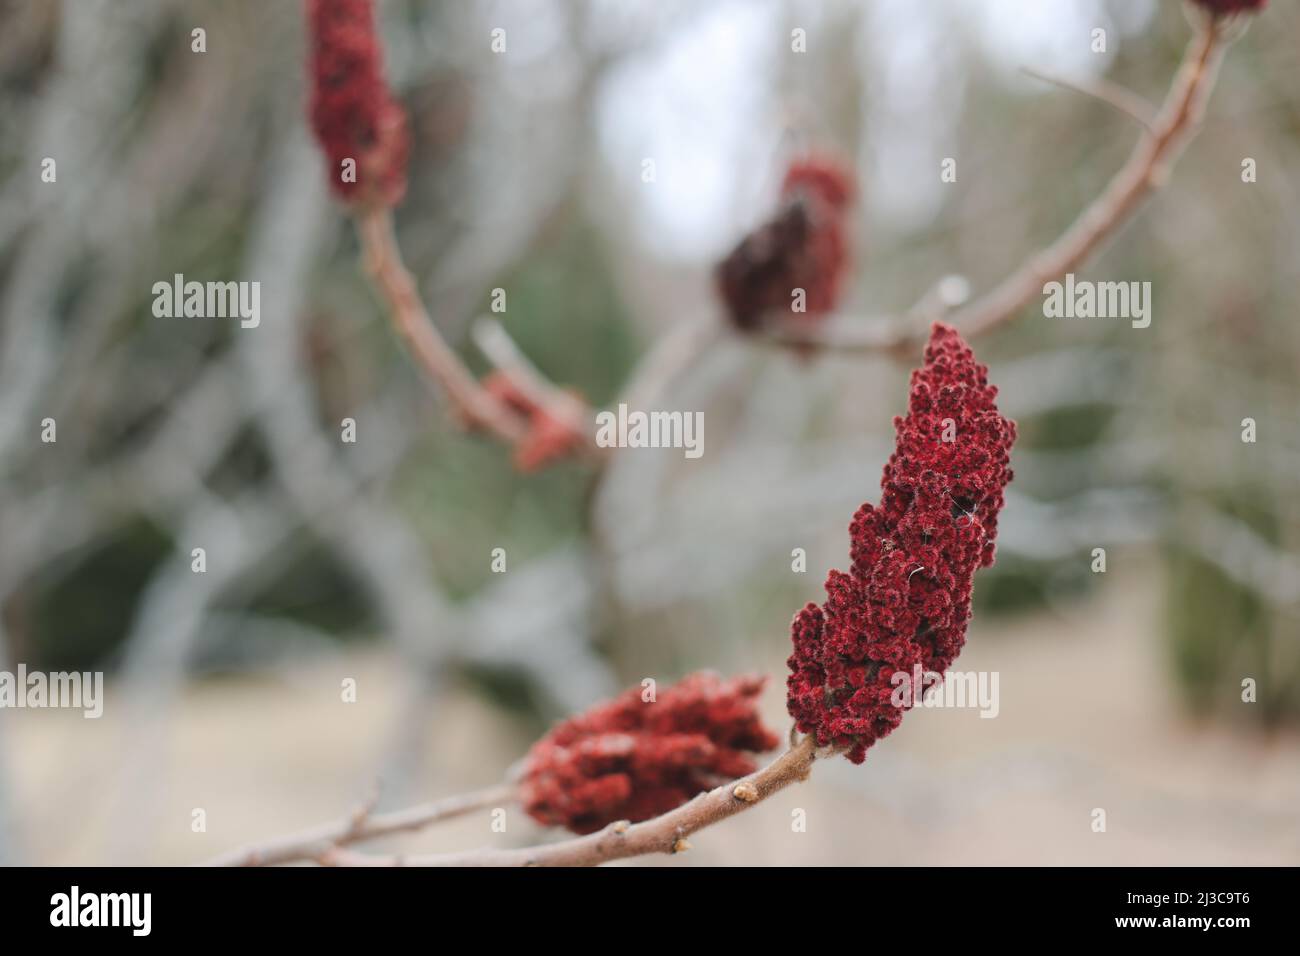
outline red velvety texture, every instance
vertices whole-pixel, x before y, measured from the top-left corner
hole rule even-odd
[[[556,726],[531,749],[525,761],[520,796],[527,813],[545,825],[561,826],[580,834],[593,832],[617,820],[642,821],[672,810],[699,793],[757,769],[752,754],[776,748],[779,738],[762,723],[756,705],[766,678],[743,676],[725,680],[715,674],[703,672],[689,675],[672,687],[659,691],[654,702],[643,701],[641,688],[634,688]]]
[[[801,321],[815,320],[831,312],[838,305],[850,256],[847,217],[856,191],[852,172],[837,160],[819,155],[793,162],[783,180],[781,206],[773,218],[742,240],[718,267],[715,274],[716,285],[731,322],[741,330],[752,331],[773,315],[788,314]],[[793,290],[805,290],[804,312],[792,312]]]
[[[329,182],[334,193],[345,201],[390,206],[399,202],[405,191],[409,140],[405,114],[384,81],[381,52],[376,30],[372,0],[306,0],[310,47],[309,70],[312,87],[309,113],[311,125],[329,161]],[[352,159],[356,164],[356,182],[343,181],[343,160]]]
[[[895,418],[896,448],[884,470],[880,505],[862,504],[850,523],[850,571],[831,570],[825,585],[827,599],[822,606],[810,603],[796,615],[792,627],[794,650],[789,659],[788,708],[801,732],[813,734],[820,746],[842,746],[853,763],[863,762],[867,748],[898,726],[906,708],[894,706],[892,677],[898,670],[911,674],[915,665],[942,675],[963,647],[976,568],[993,564],[998,514],[1003,505],[1003,490],[1012,477],[1008,455],[1016,434],[1015,424],[999,414],[986,371],[954,328],[936,323],[921,368],[912,372],[908,415]],[[952,441],[943,441],[947,419],[951,419]]]

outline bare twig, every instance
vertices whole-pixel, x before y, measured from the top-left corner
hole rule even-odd
[[[405,265],[394,231],[390,210],[375,207],[359,214],[357,222],[367,269],[390,307],[392,320],[426,374],[445,391],[449,399],[468,424],[485,428],[512,445],[525,436],[526,422],[503,402],[484,389],[437,330],[420,299],[414,279]]]
[[[866,321],[854,321],[833,318],[814,328],[809,328],[807,323],[788,321],[776,323],[756,340],[778,347],[819,352],[823,351],[849,353],[859,352],[889,354],[902,358],[913,357],[914,347],[919,340],[919,333],[911,327],[911,322],[882,318]]]
[[[1200,126],[1227,39],[1223,25],[1214,20],[1200,23],[1162,107],[1156,115],[1137,94],[1102,80],[1085,87],[1027,69],[1031,75],[1097,96],[1137,120],[1144,134],[1127,161],[1101,193],[1054,243],[1029,257],[994,289],[974,302],[953,311],[950,320],[969,337],[983,333],[1014,318],[1049,283],[1087,262],[1136,212],[1145,198],[1167,181],[1169,170]],[[403,263],[388,210],[378,209],[362,213],[358,223],[369,269],[391,307],[394,322],[428,375],[442,386],[464,418],[514,445],[524,438],[528,422],[506,403],[483,388],[437,331],[422,304],[413,280]],[[910,357],[926,332],[918,318],[932,318],[932,293],[902,321],[858,323],[831,322],[813,330],[790,323],[776,325],[765,337],[770,344],[816,350],[881,352]],[[556,421],[572,423],[584,438],[583,449],[597,454],[606,451],[595,444],[590,410],[574,395],[555,386],[537,371],[497,323],[479,320],[475,337],[484,353],[534,403]],[[670,351],[670,370],[689,360],[692,345]],[[683,334],[682,342],[691,343],[692,335]]]
[[[438,331],[422,303],[414,280],[403,261],[393,227],[390,211],[379,207],[359,213],[357,224],[368,270],[389,306],[394,324],[428,377],[443,388],[459,415],[467,424],[485,429],[513,447],[527,437],[528,420],[502,399],[483,387]],[[489,322],[485,332],[481,321],[479,343],[490,359],[505,369],[518,389],[557,422],[568,423],[583,440],[582,450],[593,455],[606,451],[595,443],[595,428],[589,427],[591,412],[580,399],[547,381],[519,350],[500,326]]]
[[[1044,285],[1080,267],[1133,216],[1146,198],[1167,181],[1171,167],[1199,129],[1226,45],[1230,40],[1230,25],[1209,20],[1197,24],[1197,33],[1188,46],[1163,106],[1147,127],[1131,155],[1101,193],[1053,243],[1029,257],[990,292],[951,315],[949,320],[968,337],[984,333],[1016,317],[1041,292]],[[922,341],[925,330],[914,328],[912,323],[894,321],[810,331],[789,329],[778,335],[779,344],[826,350],[882,352],[909,356]]]
[[[1143,97],[1121,85],[1100,77],[1084,80],[1071,80],[1033,67],[1021,66],[1021,72],[1028,76],[1074,92],[1082,93],[1109,105],[1130,118],[1147,132],[1154,135],[1156,131],[1154,127],[1156,108]]]
[[[367,855],[335,848],[319,857],[321,864],[339,866],[592,866],[619,859],[656,853],[677,853],[689,849],[688,836],[757,804],[791,784],[806,779],[817,756],[812,738],[805,738],[767,766],[750,775],[714,789],[661,816],[640,823],[616,822],[593,834],[539,846],[514,849],[483,849],[461,853],[400,856]]]
[[[346,819],[289,835],[258,845],[250,845],[219,856],[206,863],[211,866],[264,866],[312,860],[325,857],[345,845],[399,833],[414,832],[434,823],[465,815],[477,810],[511,802],[515,795],[515,785],[507,783],[477,791],[382,814],[373,813],[373,801],[369,801]]]
[[[641,360],[618,400],[632,409],[651,410],[682,372],[710,345],[718,339],[722,327],[716,322],[697,319],[681,320],[659,340]]]
[[[478,348],[494,367],[507,376],[515,387],[530,403],[547,410],[549,415],[579,433],[585,435],[594,434],[594,424],[590,408],[574,393],[556,386],[545,377],[522,351],[500,323],[485,314],[474,321],[471,333]]]
[[[1209,23],[1199,30],[1188,47],[1169,94],[1148,135],[1143,136],[1129,158],[1100,195],[1053,244],[1032,257],[992,291],[968,307],[953,314],[952,321],[967,335],[980,334],[1014,317],[1041,292],[1045,283],[1058,279],[1083,264],[1131,218],[1149,194],[1166,183],[1170,169],[1201,125],[1209,95],[1214,87],[1225,46],[1217,23]]]

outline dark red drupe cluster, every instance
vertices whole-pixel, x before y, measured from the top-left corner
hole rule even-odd
[[[310,39],[311,124],[329,162],[329,180],[335,193],[347,201],[388,206],[396,204],[404,194],[409,141],[404,110],[391,94],[383,75],[381,52],[374,19],[373,0],[306,0]],[[344,160],[355,162],[355,178],[345,174]]]
[[[730,320],[737,328],[749,332],[761,326],[764,320],[785,315],[799,319],[818,318],[832,311],[838,303],[849,258],[848,215],[855,192],[853,173],[836,160],[815,155],[792,163],[783,181],[781,206],[774,217],[740,242],[719,265],[714,279]],[[793,311],[796,289],[803,290],[803,312]]]
[[[850,572],[831,570],[825,585],[828,597],[824,605],[808,604],[793,621],[794,652],[789,659],[788,708],[800,731],[815,735],[818,745],[845,747],[849,760],[860,764],[868,747],[898,726],[907,707],[895,706],[893,675],[900,670],[910,675],[915,667],[942,674],[964,645],[975,570],[993,563],[998,513],[1003,504],[1003,490],[1011,478],[1009,452],[1016,434],[1015,424],[1000,415],[995,404],[996,388],[987,383],[987,367],[977,364],[971,351],[954,328],[936,323],[921,368],[912,373],[908,415],[895,418],[896,448],[884,470],[880,505],[862,504],[850,524]]]
[[[747,676],[725,680],[712,673],[695,673],[657,694],[657,700],[645,700],[642,688],[634,688],[556,726],[529,751],[524,767],[520,798],[527,812],[542,824],[566,827],[576,833],[589,833],[617,820],[642,821],[674,809],[699,793],[756,769],[752,754],[774,749],[779,739],[761,723],[756,702],[766,679]]]

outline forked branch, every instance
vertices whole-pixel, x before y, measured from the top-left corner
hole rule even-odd
[[[1128,160],[1106,187],[1057,240],[1027,260],[991,292],[952,316],[952,321],[966,337],[981,334],[1015,317],[1020,311],[1042,293],[1043,286],[1080,267],[1134,215],[1145,199],[1167,181],[1171,168],[1201,126],[1207,101],[1214,87],[1224,48],[1220,23],[1207,20],[1190,43],[1165,103],[1153,122],[1152,131],[1142,137]]]
[[[515,799],[515,787],[510,783],[382,814],[373,813],[373,800],[362,806],[347,819],[291,834],[262,844],[251,845],[226,853],[207,861],[208,866],[265,866],[315,860],[330,851],[346,845],[396,834],[414,832],[434,823],[458,817],[485,808],[510,803]]]
[[[1145,199],[1167,181],[1170,170],[1201,126],[1207,101],[1214,87],[1232,26],[1206,17],[1197,21],[1197,32],[1189,44],[1162,107],[1145,127],[1137,146],[1100,194],[1054,242],[1028,257],[996,287],[972,303],[953,312],[948,320],[968,339],[1012,320],[1042,292],[1043,286],[1085,265],[1096,251],[1132,219]],[[918,347],[926,331],[908,322],[877,322],[851,327],[833,327],[825,332],[788,329],[782,333],[781,344],[824,350],[911,353]]]
[[[414,357],[431,380],[441,387],[466,424],[484,428],[512,445],[524,437],[527,423],[505,403],[484,389],[439,332],[424,307],[414,279],[405,265],[394,231],[391,213],[387,208],[371,208],[358,213],[357,223],[366,268],[389,307],[393,323],[408,345]]]
[[[549,844],[517,849],[482,849],[460,853],[424,855],[370,855],[333,847],[318,858],[323,865],[344,866],[491,866],[503,867],[548,866],[593,866],[619,859],[658,853],[678,853],[690,848],[690,835],[754,806],[793,783],[807,779],[817,755],[812,737],[806,737],[765,767],[752,774],[699,795],[679,808],[640,823],[616,822],[595,833]]]

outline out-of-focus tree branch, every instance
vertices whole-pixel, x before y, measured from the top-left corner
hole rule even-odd
[[[435,823],[459,817],[477,810],[513,802],[516,796],[514,785],[506,783],[476,791],[386,813],[375,813],[373,800],[364,804],[347,820],[324,825],[259,844],[247,846],[208,860],[206,866],[266,866],[319,859],[335,848],[401,833],[415,832]]]
[[[812,737],[806,737],[767,766],[754,773],[701,794],[676,809],[641,823],[616,822],[593,834],[537,846],[515,849],[484,849],[458,853],[426,855],[369,855],[332,847],[318,858],[324,866],[485,866],[508,867],[554,866],[594,866],[620,859],[659,853],[676,854],[690,849],[689,837],[697,832],[748,809],[794,783],[806,780],[818,755]]]
[[[1148,196],[1167,182],[1171,168],[1200,127],[1228,40],[1223,22],[1197,17],[1197,32],[1188,46],[1163,105],[1125,163],[1099,195],[1053,243],[1028,257],[990,292],[950,315],[949,320],[968,338],[983,334],[1015,318],[1025,307],[1042,294],[1043,286],[1082,266],[1131,219]],[[910,354],[923,342],[924,332],[908,323],[881,322],[850,327],[836,325],[826,332],[808,331],[786,322],[775,334],[778,343],[812,349]]]

